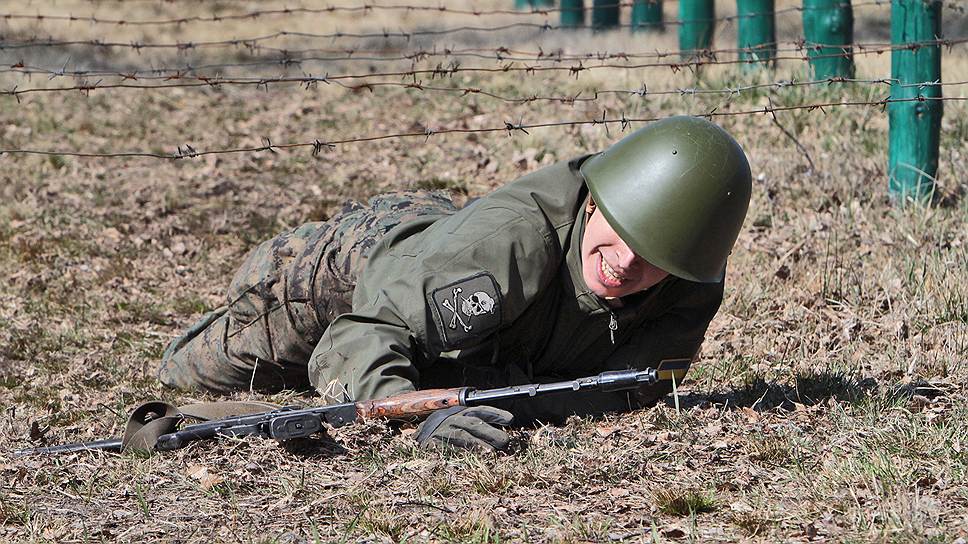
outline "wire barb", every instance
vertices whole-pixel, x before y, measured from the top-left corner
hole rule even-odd
[[[264,146],[258,150],[261,151],[267,151],[277,155],[277,152],[272,143],[269,137],[263,136],[262,139]]]
[[[177,152],[171,156],[175,159],[191,158],[195,158],[199,156],[199,153],[189,144],[185,144],[185,149],[182,149],[182,146],[177,146]]]
[[[521,123],[517,124],[514,124],[508,121],[505,121],[505,130],[507,131],[508,137],[512,137],[512,132],[518,130],[525,134],[530,135],[530,134],[526,129]]]
[[[336,146],[333,144],[328,143],[315,139],[313,143],[313,147],[311,153],[314,158],[319,155],[322,149],[330,150],[334,150]]]

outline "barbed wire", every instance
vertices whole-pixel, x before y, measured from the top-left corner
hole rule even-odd
[[[836,84],[881,84],[889,86],[899,81],[888,77],[873,79],[864,79],[836,77],[818,80],[800,81],[793,79],[722,88],[680,87],[669,89],[651,90],[645,85],[636,89],[599,89],[583,90],[573,95],[547,95],[531,94],[524,96],[503,95],[480,87],[439,87],[418,82],[380,81],[349,84],[338,81],[328,81],[351,91],[367,90],[372,92],[379,87],[391,87],[426,92],[455,94],[461,96],[482,96],[509,103],[553,102],[565,104],[572,104],[578,102],[593,102],[599,100],[602,95],[624,95],[641,97],[670,95],[689,96],[719,94],[733,96],[744,92],[762,89],[781,89],[812,86],[828,86]],[[931,82],[899,84],[901,88],[914,87],[922,88],[967,85],[968,81],[946,82],[935,81]],[[238,82],[227,81],[223,83],[259,85],[263,82],[250,81]],[[172,84],[168,86],[159,85],[154,87],[164,88],[181,87],[186,85]],[[92,90],[87,87],[79,86],[70,90]],[[224,82],[213,83],[207,85],[220,85]],[[581,96],[590,92],[592,96]]]
[[[501,47],[491,54],[475,53],[464,53],[448,50],[443,52],[429,51],[418,51],[397,56],[383,57],[359,56],[352,50],[347,50],[343,56],[323,57],[310,56],[302,57],[287,56],[276,59],[247,62],[213,63],[197,65],[187,64],[179,66],[160,66],[148,68],[110,69],[68,69],[70,59],[58,67],[27,64],[21,60],[5,68],[0,68],[0,73],[17,73],[27,75],[43,75],[53,79],[57,77],[115,77],[123,79],[166,79],[171,75],[188,75],[206,71],[217,71],[230,69],[275,66],[292,67],[317,62],[349,61],[390,62],[409,61],[413,67],[419,62],[435,57],[458,58],[471,58],[504,62],[554,62],[621,59],[644,58],[662,58],[670,56],[679,56],[679,52],[658,52],[647,54],[604,53],[573,55],[539,53],[537,57],[527,57],[506,55],[511,50]],[[760,48],[746,48],[745,50],[731,49],[703,50],[703,56],[716,56],[720,54],[758,51]],[[803,48],[778,48],[777,52],[801,51]]]
[[[96,39],[80,40],[56,40],[51,37],[45,39],[33,38],[15,42],[3,42],[4,37],[0,35],[0,49],[21,49],[35,47],[87,46],[108,48],[155,49],[170,49],[185,50],[205,48],[234,47],[250,47],[261,42],[290,37],[325,39],[353,38],[358,39],[389,38],[403,38],[408,41],[417,36],[437,36],[463,32],[496,32],[514,29],[528,28],[544,31],[572,28],[552,25],[548,23],[512,23],[491,27],[462,26],[438,30],[415,30],[410,32],[385,30],[378,32],[366,32],[362,33],[337,31],[329,33],[314,33],[298,31],[283,30],[268,34],[246,38],[235,38],[223,40],[164,43],[152,43],[135,41],[127,42],[115,42]]]
[[[617,89],[583,90],[574,95],[545,95],[531,94],[524,96],[502,95],[480,87],[459,86],[455,87],[442,87],[429,85],[419,81],[408,82],[396,81],[367,81],[357,84],[345,83],[336,76],[325,78],[306,76],[302,77],[280,77],[269,80],[262,78],[219,79],[213,78],[190,78],[202,80],[194,83],[176,83],[145,85],[130,84],[100,85],[83,84],[72,87],[63,87],[0,91],[0,95],[18,96],[29,93],[78,91],[86,92],[104,89],[159,89],[191,87],[262,86],[268,88],[269,83],[283,83],[298,84],[308,89],[319,83],[334,84],[352,91],[368,90],[372,92],[379,87],[403,88],[423,92],[448,93],[463,96],[483,96],[510,103],[526,103],[542,101],[562,103],[589,102],[597,101],[601,95],[613,94],[645,97],[668,95],[690,96],[712,94],[738,95],[743,92],[761,89],[779,89],[810,86],[829,86],[835,84],[896,84],[899,80],[888,77],[867,79],[836,77],[817,80],[800,81],[793,79],[721,88],[679,87],[672,89],[649,90],[646,84],[636,89]],[[899,84],[900,87],[960,86],[968,83],[963,81],[949,82],[934,81],[930,82]],[[580,96],[590,92],[591,96]]]
[[[624,1],[596,6],[541,8],[533,7],[529,10],[507,9],[466,9],[449,7],[442,5],[434,6],[398,4],[329,5],[318,8],[301,7],[254,10],[242,13],[228,14],[196,15],[152,20],[116,19],[87,15],[83,16],[71,15],[0,13],[0,18],[8,21],[17,20],[80,22],[95,24],[121,26],[161,26],[180,25],[197,22],[214,23],[252,19],[280,15],[288,16],[299,15],[329,14],[338,12],[353,13],[367,13],[377,11],[431,12],[437,14],[469,15],[478,17],[495,16],[547,16],[564,12],[575,13],[614,8],[631,8],[635,2]],[[855,8],[891,5],[891,0],[869,0],[855,3],[846,2],[831,6],[815,7],[793,6],[774,10],[770,12],[755,12],[700,19],[663,21],[669,25],[679,25],[694,22],[733,21],[738,19],[760,17],[771,14],[779,15],[845,7]],[[950,7],[954,9],[960,7],[952,3]]]
[[[406,31],[393,31],[385,29],[380,31],[362,32],[337,31],[326,33],[317,33],[289,30],[282,30],[268,34],[253,37],[218,40],[167,43],[152,43],[136,41],[127,42],[107,41],[98,39],[80,40],[56,40],[52,37],[45,38],[31,38],[17,42],[3,43],[4,37],[0,35],[0,49],[20,49],[32,47],[43,47],[84,46],[143,49],[176,49],[181,50],[212,47],[249,46],[266,41],[289,37],[296,37],[322,39],[333,39],[352,38],[357,39],[402,38],[408,41],[418,36],[439,36],[464,32],[490,33],[516,29],[530,29],[542,32],[564,30],[574,32],[576,27],[565,25],[553,25],[547,22],[541,23],[511,23],[489,27],[465,25],[437,30],[430,29]],[[680,21],[669,21],[664,24],[674,25],[695,22],[734,21],[738,15],[730,15],[715,18]],[[620,24],[608,28],[619,29],[639,28],[640,25]],[[880,2],[884,0],[874,0]]]
[[[437,57],[494,60],[498,62],[512,61],[551,62],[644,58],[661,58],[681,55],[686,52],[674,50],[647,52],[593,52],[566,54],[560,49],[553,52],[516,50],[505,46],[497,46],[492,48],[436,49],[419,49],[409,51],[405,49],[357,49],[353,48],[296,50],[273,49],[281,53],[322,53],[339,54],[332,56],[283,56],[274,59],[245,62],[211,63],[198,65],[164,66],[129,69],[123,71],[113,70],[80,69],[68,70],[69,61],[60,67],[48,67],[25,64],[22,60],[7,68],[0,68],[0,73],[15,71],[21,73],[66,76],[155,76],[173,73],[191,73],[203,70],[216,70],[265,66],[291,66],[314,62],[352,61],[385,62],[411,61],[418,62]],[[802,41],[772,42],[744,48],[722,48],[701,50],[705,56],[726,54],[753,53],[783,44],[794,44],[794,47],[777,47],[774,52],[784,52],[801,51],[805,48],[823,48],[832,46]],[[392,56],[365,56],[371,53],[388,53]]]
[[[494,51],[495,57],[488,55],[482,58],[496,58],[496,60],[524,60],[543,61],[574,60],[603,60],[611,58],[627,59],[632,58],[661,58],[669,56],[697,55],[704,56],[714,55],[718,53],[754,53],[761,49],[767,49],[774,45],[792,44],[792,48],[782,48],[779,52],[801,51],[806,48],[819,49],[841,49],[846,52],[852,49],[856,52],[874,48],[874,53],[889,51],[893,48],[917,48],[923,46],[942,45],[950,48],[965,41],[960,37],[951,39],[937,39],[905,44],[893,44],[889,42],[872,42],[848,44],[829,44],[817,42],[809,42],[804,39],[770,42],[752,47],[692,50],[676,50],[630,53],[618,51],[614,53],[600,52],[576,54],[571,58],[558,52],[528,51],[515,50],[507,47],[454,49],[446,48],[439,52],[435,51],[419,50],[413,54],[420,54],[424,57],[437,56],[457,56],[450,53],[459,52],[468,56],[475,52]],[[311,55],[339,50],[315,48],[280,48],[258,44],[254,44],[249,48],[253,51],[263,51],[273,54],[283,55],[281,62],[293,55]],[[534,59],[506,59],[498,58],[504,53],[509,53],[532,56]],[[390,48],[380,49],[362,49],[348,49],[357,52],[371,51],[376,52],[382,51],[390,52],[407,50]]]
[[[35,37],[14,41],[6,41],[4,36],[0,34],[0,50],[15,50],[32,48],[82,46],[105,48],[125,48],[139,51],[143,49],[174,49],[180,51],[208,48],[220,48],[239,47],[252,50],[261,49],[284,52],[314,51],[284,48],[273,48],[261,46],[264,42],[287,38],[327,39],[334,40],[342,38],[367,39],[380,38],[402,38],[408,41],[418,36],[438,36],[467,31],[476,32],[494,32],[522,28],[528,28],[541,31],[576,30],[572,27],[551,25],[547,23],[513,23],[491,27],[463,26],[437,30],[416,30],[408,32],[384,30],[377,32],[349,32],[339,31],[324,33],[284,30],[246,38],[235,38],[219,40],[154,43],[139,41],[120,42],[97,39],[67,40],[59,40],[52,37],[42,38]],[[843,47],[845,44],[821,44],[833,47]],[[629,27],[633,25],[619,25]],[[941,42],[945,40],[934,40]]]
[[[117,3],[134,3],[138,2],[147,3],[149,2],[154,3],[177,4],[180,2],[197,2],[197,0],[86,0],[90,3],[96,3],[101,4],[113,1]],[[515,8],[516,11],[522,11],[526,10],[537,11],[559,11],[564,8],[544,7],[537,7],[533,5],[527,8]],[[926,2],[955,6],[957,1],[951,0],[948,4],[944,4],[945,0],[923,0]],[[678,4],[680,0],[662,0],[663,2],[671,4]],[[884,4],[889,4],[891,0],[881,0]],[[438,6],[419,6],[422,7],[429,7],[436,10]],[[594,6],[588,6],[582,9],[594,9]],[[570,10],[575,8],[565,8]],[[627,4],[631,6],[632,2]],[[394,4],[385,4],[389,6]]]
[[[619,125],[623,132],[633,124],[657,121],[664,117],[630,118],[623,115],[618,118],[608,118],[606,109],[600,119],[554,121],[528,124],[504,121],[504,125],[478,128],[448,127],[435,129],[425,125],[423,130],[337,139],[335,140],[273,144],[268,137],[261,137],[262,145],[212,150],[197,150],[189,144],[178,145],[174,153],[144,152],[140,151],[122,152],[90,152],[12,148],[0,150],[0,156],[5,154],[38,155],[55,155],[85,158],[149,158],[169,160],[177,160],[212,155],[270,152],[286,149],[311,148],[312,156],[317,156],[324,150],[333,149],[337,146],[352,143],[362,143],[392,139],[421,137],[426,139],[438,135],[506,132],[509,137],[519,132],[529,135],[528,129],[601,125],[608,131],[609,125]],[[752,110],[736,111],[719,111],[715,108],[711,111],[697,116],[708,118],[745,115],[767,114],[774,115],[779,112],[801,110],[826,112],[825,108],[869,106],[884,108],[890,103],[948,101],[968,102],[968,97],[919,97],[894,99],[888,97],[877,101],[847,101],[777,106],[772,104]]]
[[[542,95],[514,96],[501,95],[484,89],[471,87],[438,87],[408,83],[394,82],[369,82],[358,85],[342,85],[351,90],[368,90],[372,92],[375,87],[395,87],[425,91],[458,94],[462,97],[479,95],[510,103],[522,104],[540,101],[555,102],[565,104],[573,104],[577,102],[594,102],[599,100],[601,95],[621,95],[641,97],[671,95],[683,96],[718,95],[737,96],[745,92],[764,89],[777,90],[791,88],[814,86],[829,86],[835,84],[881,84],[889,86],[895,84],[902,88],[920,88],[968,85],[968,81],[950,82],[932,82],[897,84],[898,80],[889,78],[875,79],[859,79],[835,77],[822,80],[804,81],[788,80],[724,88],[684,88],[649,90],[645,84],[637,89],[610,89],[590,90],[591,96],[582,97],[583,91],[567,96]]]
[[[26,64],[21,60],[7,68],[0,68],[0,73],[41,74],[51,76],[112,77],[149,79],[154,76],[166,76],[170,74],[189,74],[204,70],[217,70],[266,66],[291,66],[314,62],[349,61],[388,62],[409,61],[413,63],[437,57],[494,60],[498,62],[555,62],[597,60],[679,57],[697,52],[677,50],[638,52],[619,51],[610,53],[606,51],[566,54],[561,50],[546,52],[541,48],[537,51],[518,50],[505,46],[496,46],[491,48],[435,49],[424,49],[410,50],[395,48],[368,49],[360,48],[289,50],[272,48],[272,52],[283,54],[279,58],[247,62],[213,63],[199,65],[165,66],[119,70],[67,69],[70,60],[58,67],[46,67]],[[742,48],[718,48],[701,50],[698,56],[715,58],[721,55],[734,54],[752,55],[762,51],[769,51],[775,54],[808,50],[841,49],[847,54],[852,50],[862,51],[870,49],[875,53],[886,51],[885,47],[898,47],[898,45],[883,42],[871,43],[855,43],[848,46],[811,42],[802,39],[791,41],[775,41]],[[936,40],[900,45],[910,48],[940,44]],[[339,53],[339,56],[291,56],[303,53]],[[960,37],[945,41],[948,47],[965,42]],[[388,53],[395,56],[365,56],[374,53]]]
[[[212,77],[179,73],[165,76],[143,76],[148,80],[163,80],[163,83],[127,83],[126,80],[138,81],[139,77],[128,74],[118,74],[124,81],[116,83],[106,83],[101,79],[93,83],[81,80],[77,85],[52,87],[38,87],[22,89],[17,86],[8,90],[0,91],[0,96],[12,96],[18,98],[25,94],[80,91],[86,93],[97,90],[120,89],[134,89],[145,90],[179,88],[237,86],[250,86],[263,87],[267,92],[270,85],[285,84],[299,84],[308,88],[320,84],[337,83],[346,80],[361,80],[393,77],[410,80],[405,85],[411,88],[419,88],[425,84],[418,77],[442,78],[451,77],[459,73],[521,73],[528,75],[551,72],[564,72],[577,78],[584,71],[603,69],[622,69],[629,70],[660,67],[667,67],[673,70],[692,69],[705,65],[748,64],[754,62],[746,59],[721,59],[697,57],[693,59],[675,62],[660,62],[629,64],[604,63],[586,66],[581,63],[569,66],[516,66],[512,64],[495,67],[463,67],[456,63],[447,66],[439,65],[435,68],[362,73],[315,76],[308,74],[302,76],[246,77],[229,78],[218,75]],[[787,60],[808,61],[811,57],[801,56],[776,56],[775,61]],[[812,56],[814,60],[844,56],[848,53],[834,53]],[[968,42],[968,37],[945,41],[950,44]],[[887,45],[888,49],[900,47],[907,48],[916,44],[901,44],[897,46]],[[367,83],[354,86],[342,85],[348,88],[367,88]],[[878,51],[874,49],[867,49],[862,52],[869,55]],[[22,69],[27,67],[14,65],[13,70]],[[53,77],[62,75],[54,72]]]

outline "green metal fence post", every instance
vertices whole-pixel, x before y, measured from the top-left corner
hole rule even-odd
[[[554,7],[555,3],[555,0],[515,0],[515,8],[521,10],[527,10],[544,8],[549,7]]]
[[[923,202],[933,196],[938,165],[942,103],[939,99],[942,95],[940,83],[941,79],[941,53],[939,44],[900,48],[896,45],[936,40],[940,37],[942,0],[892,0],[891,19],[892,57],[892,74],[891,99],[927,98],[923,101],[892,102],[888,104],[889,120],[889,191],[895,202],[902,203],[911,200]]]
[[[561,0],[560,8],[561,10],[561,26],[568,27],[579,27],[584,26],[585,22],[584,0]]]
[[[635,0],[632,7],[631,19],[632,31],[649,30],[664,30],[662,0]]]
[[[679,0],[679,17],[680,21],[679,32],[679,44],[682,57],[687,58],[693,57],[698,50],[711,48],[715,24],[715,9],[714,0]]]
[[[774,0],[737,0],[738,18],[738,46],[741,50],[739,58],[752,62],[770,62],[776,57],[776,42]],[[755,66],[748,63],[747,67]]]
[[[812,44],[825,44],[831,47],[820,47],[812,46],[808,48],[809,64],[815,79],[826,79],[834,77],[852,78],[854,74],[854,65],[851,47],[853,40],[853,18],[852,7],[849,0],[803,0],[803,24],[806,41]]]
[[[620,8],[620,0],[593,0],[592,21],[592,27],[596,29],[604,29],[619,26]]]

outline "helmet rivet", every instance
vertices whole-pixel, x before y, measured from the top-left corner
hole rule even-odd
[[[678,154],[677,153],[677,150],[673,150],[672,153],[674,155]]]

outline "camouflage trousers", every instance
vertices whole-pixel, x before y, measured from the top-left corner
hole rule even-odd
[[[416,191],[378,195],[366,203],[350,202],[328,221],[304,224],[262,243],[249,253],[230,284],[225,305],[206,314],[167,346],[158,373],[160,381],[167,386],[221,392],[249,390],[278,391],[283,389],[306,390],[310,388],[307,370],[308,360],[327,326],[336,316],[350,311],[354,286],[375,243],[394,227],[423,216],[453,214],[457,209],[446,192]]]

